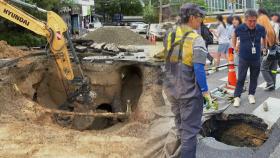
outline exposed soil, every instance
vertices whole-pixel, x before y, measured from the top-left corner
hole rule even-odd
[[[260,146],[268,139],[268,135],[263,131],[259,129],[253,127],[249,125],[244,123],[240,123],[232,126],[224,131],[221,135],[219,139],[219,141],[224,142],[224,143],[236,146],[239,146],[244,147],[242,146],[256,147]]]
[[[8,45],[6,41],[0,41],[0,57],[1,59],[12,58],[21,57],[28,54],[29,53],[16,48],[9,45]]]
[[[161,99],[161,90],[158,84],[158,70],[152,67],[141,65],[119,63],[115,65],[98,64],[94,65],[90,64],[84,67],[86,75],[90,77],[92,81],[92,87],[99,95],[94,106],[110,106],[109,111],[126,111],[126,106],[122,103],[131,100],[133,111],[129,119],[123,120],[114,120],[113,124],[101,130],[86,130],[80,131],[71,127],[63,128],[55,122],[51,113],[44,111],[44,109],[57,109],[57,105],[61,104],[65,100],[66,96],[65,88],[71,90],[72,87],[65,80],[64,87],[53,63],[48,60],[42,59],[34,59],[27,62],[22,62],[20,66],[16,65],[7,69],[0,69],[0,157],[18,158],[27,157],[73,157],[77,158],[82,157],[114,158],[119,157],[125,157],[138,158],[142,157],[146,139],[149,138],[149,131],[153,120],[155,116],[152,111],[153,107],[162,106]],[[101,111],[107,108],[100,108]],[[98,120],[102,123],[104,120]]]
[[[150,44],[149,41],[140,35],[124,27],[103,27],[105,28],[100,28],[92,32],[88,33],[88,35],[84,39],[93,40],[98,43],[104,43],[102,42],[109,43],[113,43],[119,45],[148,45]]]
[[[214,117],[204,123],[201,133],[204,136],[210,137],[214,137],[216,140],[224,143],[230,145],[241,147],[259,147],[268,139],[269,135],[269,131],[267,131],[267,125],[260,119],[252,115],[239,114],[235,114],[233,115],[229,115],[226,119],[222,119]]]

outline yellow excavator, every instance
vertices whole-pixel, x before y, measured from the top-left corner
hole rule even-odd
[[[0,16],[21,26],[39,35],[46,37],[48,42],[49,48],[62,75],[66,79],[71,81],[75,81],[79,87],[74,92],[69,95],[65,104],[73,102],[78,98],[84,103],[92,103],[94,95],[89,85],[89,82],[85,76],[81,68],[80,62],[78,58],[71,40],[69,36],[68,28],[66,24],[61,17],[52,11],[47,11],[43,9],[39,8],[35,5],[28,4],[19,0],[0,0]],[[47,21],[45,22],[38,19],[32,16],[18,8],[16,6],[8,2],[11,2],[27,7],[34,9],[41,12],[46,13],[47,17]],[[72,55],[80,73],[80,77],[75,77],[74,74],[67,46],[69,44],[72,54]]]
[[[21,26],[39,35],[46,37],[51,53],[55,60],[60,72],[64,78],[79,86],[74,92],[68,94],[67,99],[63,104],[59,105],[59,110],[51,110],[56,118],[57,123],[62,125],[66,122],[69,122],[69,115],[79,116],[83,117],[84,116],[112,118],[125,118],[129,116],[131,112],[131,107],[129,103],[127,105],[127,109],[126,113],[119,112],[117,113],[107,113],[89,112],[81,113],[73,112],[73,109],[69,111],[72,107],[71,108],[73,102],[77,101],[80,103],[85,104],[85,108],[89,105],[93,105],[93,99],[97,96],[91,89],[89,81],[85,76],[81,67],[80,61],[76,53],[72,42],[69,35],[68,28],[66,24],[61,17],[52,11],[47,11],[43,9],[39,8],[35,5],[32,5],[19,0],[0,0],[0,16]],[[46,13],[47,17],[47,21],[42,21],[23,11],[15,6],[14,4],[18,4],[22,6],[34,9],[40,12]],[[74,74],[69,54],[67,47],[67,43],[68,44],[72,54],[73,59],[77,66],[80,74],[80,76],[74,76]],[[89,119],[86,117],[81,119],[82,125],[77,129],[85,129],[93,123],[93,119]]]

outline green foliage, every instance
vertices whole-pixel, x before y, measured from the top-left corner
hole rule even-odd
[[[30,4],[36,4],[37,6],[46,10],[52,10],[56,11],[57,10],[63,6],[68,5],[72,5],[74,3],[73,0],[63,0],[61,3],[61,0],[26,0],[25,2],[29,3]]]
[[[174,5],[178,7],[180,7],[182,4],[187,3],[192,3],[197,4],[202,7],[207,7],[207,3],[206,5],[205,0],[161,0],[163,5],[168,4]],[[144,2],[147,6],[151,1],[151,3],[154,7],[158,7],[159,5],[159,0],[144,0]]]
[[[171,8],[171,13],[174,17],[175,16],[179,14],[179,10],[182,5],[186,3],[193,3],[199,5],[200,7],[207,8],[207,3],[205,3],[205,0],[162,0],[162,5],[169,4],[170,4]],[[155,8],[153,9],[157,9],[158,8],[160,3],[159,4],[159,0],[144,0],[144,2],[146,5],[147,6],[151,3],[151,5]],[[145,6],[144,13],[144,18],[145,16],[146,8],[148,7],[146,7]],[[157,14],[157,13],[155,15],[159,16]],[[149,11],[148,13],[150,13]]]
[[[182,0],[184,1],[180,4],[189,3],[193,3],[199,5],[201,7],[207,8],[207,3],[206,5],[205,0]]]
[[[257,2],[260,6],[260,7],[265,9],[270,13],[278,13],[280,10],[280,6],[279,1],[273,0],[258,0],[258,2]]]
[[[99,14],[104,13],[112,17],[114,14],[118,13],[122,13],[123,15],[130,16],[142,15],[143,11],[143,8],[139,0],[96,0],[95,3],[95,12]]]
[[[159,2],[160,0],[143,0],[143,2],[147,5],[151,4],[150,3],[150,1],[152,5],[156,7],[158,7],[160,3]],[[170,2],[170,0],[161,0],[162,1],[162,5],[169,4]]]
[[[40,46],[47,44],[45,38],[36,36],[33,35],[35,34],[28,32],[19,32],[11,31],[9,32],[1,32],[0,35],[0,40],[4,40],[7,41],[8,44],[14,46],[20,46],[24,45],[29,47]]]
[[[146,5],[148,6],[145,6],[143,14],[143,17],[146,23],[154,23],[158,21],[158,15],[154,7],[150,5]]]
[[[46,43],[45,37],[42,37],[35,34],[28,30],[9,21],[2,18],[1,19],[2,23],[0,25],[0,29],[1,31],[0,36],[0,40],[4,40],[8,42],[9,44],[14,46],[19,45],[34,46],[38,46],[45,45]],[[37,6],[46,10],[52,10],[56,12],[63,6],[68,6],[72,4],[72,0],[64,0],[61,4],[60,0],[26,0],[24,1],[30,4],[36,4]],[[46,13],[42,13],[30,8],[25,7],[17,4],[15,4],[17,7],[35,17],[41,20],[47,21],[46,20]]]
[[[192,3],[196,4],[201,7],[206,8],[207,8],[207,3],[206,5],[205,0],[181,0],[181,2],[173,4],[171,10],[172,8],[173,13],[178,14],[178,11],[183,4],[188,3]]]

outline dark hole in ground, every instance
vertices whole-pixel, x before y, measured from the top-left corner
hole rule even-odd
[[[112,118],[102,118],[98,117],[100,118],[95,118],[93,122],[92,123],[91,127],[89,127],[89,130],[102,130],[107,128],[110,127],[116,123]],[[113,112],[112,106],[109,104],[102,104],[97,107],[96,112]]]
[[[96,110],[93,105],[86,105],[75,102],[67,104],[63,104],[66,99],[66,93],[62,82],[59,78],[56,73],[51,72],[48,75],[44,75],[48,77],[42,77],[42,79],[32,85],[33,90],[34,88],[34,93],[32,97],[33,101],[37,102],[48,108],[55,109],[64,110],[72,112],[91,112],[89,111],[98,112],[113,112],[113,108],[111,104],[104,103],[96,106]],[[53,118],[55,122],[62,126],[80,130],[101,130],[106,128],[112,126],[112,119],[108,118],[95,118],[91,116],[72,116],[60,114],[54,114],[52,118]]]
[[[68,94],[75,89],[68,81],[61,80],[59,74],[55,70],[47,71],[43,74],[41,79],[33,83],[32,88],[34,92],[31,98],[38,103],[48,108],[55,109],[63,110],[73,112],[80,112],[80,113],[93,111],[94,112],[126,112],[127,108],[127,101],[129,100],[132,107],[132,111],[136,109],[139,99],[142,93],[143,85],[143,76],[141,68],[137,65],[128,65],[114,71],[117,71],[120,77],[118,81],[120,86],[115,89],[112,89],[112,93],[102,93],[98,95],[104,96],[108,95],[108,99],[101,99],[98,103],[90,105],[82,105],[77,102],[72,103],[66,106],[62,106],[66,99]],[[106,118],[95,118],[91,116],[72,116],[60,114],[55,114],[53,117],[54,121],[63,127],[67,127],[79,130],[101,130],[110,127],[119,122],[123,122],[127,119],[121,118],[116,119]],[[109,82],[108,85],[101,85],[103,90],[109,87],[109,89],[111,85]],[[111,78],[110,74],[104,77]],[[109,99],[111,98],[116,98],[116,100]],[[115,95],[117,96],[110,96]]]
[[[129,66],[125,66],[121,68],[121,73],[122,77],[121,84],[121,104],[124,105],[122,111],[126,111],[126,104],[129,99],[132,106],[131,108],[133,112],[136,109],[139,99],[142,93],[143,83],[142,75],[143,76],[140,68],[136,65],[131,65]]]
[[[113,125],[117,123],[117,121],[111,118],[100,117],[84,116],[76,116],[72,117],[66,116],[56,116],[56,118],[55,118],[57,123],[63,126],[67,126],[71,125],[71,129],[72,128],[79,130],[102,130],[112,126]],[[112,105],[104,103],[98,106],[94,112],[98,113],[102,113],[113,112],[112,107]],[[76,106],[75,111],[82,112],[87,112],[92,110],[89,106],[83,105],[79,106],[81,107],[77,107]]]
[[[264,123],[263,120],[253,115],[241,114],[232,114],[225,117],[217,116],[215,116],[205,122],[200,133],[201,134],[205,137],[214,137],[216,140],[229,145],[241,147],[258,147],[262,145],[268,138],[267,124]]]

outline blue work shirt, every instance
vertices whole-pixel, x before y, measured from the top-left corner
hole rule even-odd
[[[236,36],[240,38],[240,48],[239,57],[240,57],[245,60],[249,61],[253,61],[260,60],[261,52],[261,38],[265,38],[266,36],[266,32],[264,27],[258,24],[257,24],[255,29],[251,30],[248,28],[246,24],[241,24],[240,26],[236,28],[235,32]],[[253,42],[256,49],[256,53],[254,55],[252,52],[252,46],[253,48],[252,42]]]

